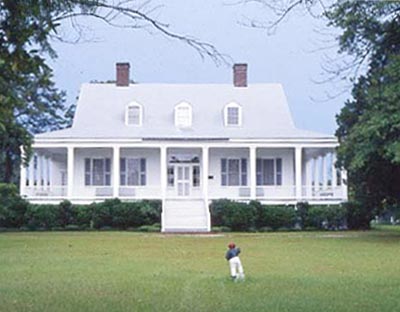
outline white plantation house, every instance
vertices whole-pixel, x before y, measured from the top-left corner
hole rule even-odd
[[[117,83],[91,83],[82,85],[72,128],[35,135],[33,145],[34,155],[28,168],[21,168],[21,194],[32,202],[56,203],[67,198],[74,203],[89,203],[115,197],[125,200],[162,199],[162,231],[177,231],[181,230],[210,231],[210,215],[208,205],[211,200],[224,198],[243,201],[258,200],[266,204],[291,204],[301,201],[312,203],[338,203],[347,199],[347,191],[344,174],[335,169],[335,147],[339,144],[333,136],[297,129],[294,125],[281,84],[247,84],[247,64],[234,65],[234,84],[129,84],[129,63],[117,63]]]

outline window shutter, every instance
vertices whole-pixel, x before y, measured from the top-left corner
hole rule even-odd
[[[221,161],[221,184],[222,186],[226,186],[227,184],[227,160],[224,158],[222,158]]]
[[[85,162],[85,179],[85,186],[90,186],[91,184],[91,159],[89,158],[85,158],[84,162]]]
[[[257,183],[256,183],[258,186],[263,185],[262,172],[262,159],[258,158],[256,160],[256,179]]]
[[[145,158],[141,158],[140,161],[140,185],[146,185],[146,160]]]
[[[276,161],[276,185],[282,185],[282,160],[281,158],[277,158]]]
[[[107,186],[111,185],[111,163],[110,158],[106,158],[105,161],[105,168],[104,175],[105,185]]]
[[[126,184],[126,158],[120,158],[120,185],[125,186]]]
[[[241,184],[242,186],[246,186],[247,184],[247,159],[243,158],[241,160]]]

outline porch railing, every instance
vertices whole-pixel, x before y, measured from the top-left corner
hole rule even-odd
[[[161,187],[159,186],[120,186],[119,189],[119,197],[124,199],[128,198],[141,199],[161,199]]]
[[[341,186],[316,186],[312,185],[306,186],[303,185],[301,191],[301,201],[340,201],[347,200],[345,189]],[[284,185],[280,186],[257,186],[255,190],[255,199],[262,201],[292,201],[299,200],[296,196],[296,187],[293,185]],[[248,200],[253,199],[250,186],[221,186],[219,187],[209,187],[208,194],[210,200],[228,198],[234,200]],[[122,199],[161,199],[162,195],[161,186],[120,186],[118,189],[118,196]],[[29,199],[67,199],[67,186],[26,186],[22,194]],[[114,198],[114,190],[113,186],[83,186],[79,188],[75,187],[72,192],[72,199],[85,199],[90,200],[110,198]],[[187,196],[179,196],[175,187],[168,187],[165,194],[167,199],[181,199],[185,198],[196,199],[202,199],[204,195],[202,187],[192,188]]]
[[[67,195],[67,186],[27,186],[24,188],[24,192],[22,195],[26,196],[29,198],[45,198],[62,197],[66,197]]]

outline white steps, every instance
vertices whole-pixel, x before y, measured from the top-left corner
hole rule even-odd
[[[207,207],[204,200],[182,199],[167,199],[164,203],[163,211],[164,223],[164,232],[207,232],[208,230],[207,223],[208,225],[208,220]]]

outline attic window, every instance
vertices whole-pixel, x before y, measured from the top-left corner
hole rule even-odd
[[[236,103],[229,103],[229,104],[225,106],[224,113],[224,120],[225,126],[241,126],[242,122],[242,118],[241,107]]]
[[[182,102],[175,107],[175,126],[180,128],[191,127],[192,123],[192,108],[189,103],[183,102]]]
[[[142,124],[142,106],[139,104],[135,102],[131,103],[126,107],[126,114],[125,119],[126,125],[130,125],[141,126]]]

